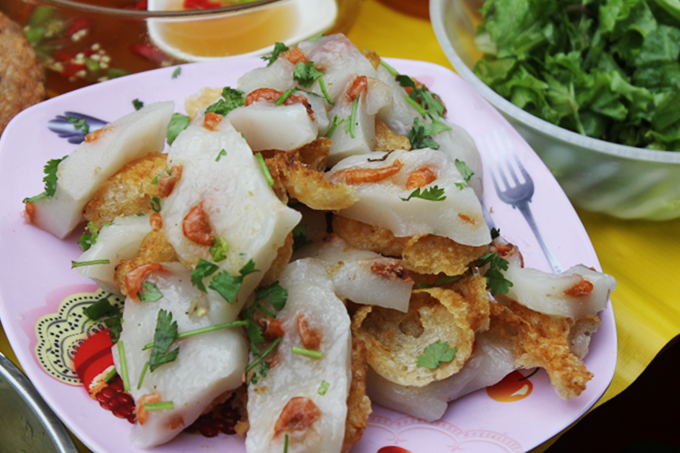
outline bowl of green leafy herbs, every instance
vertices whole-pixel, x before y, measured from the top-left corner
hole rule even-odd
[[[487,0],[479,10],[479,0],[430,0],[430,17],[439,42],[457,72],[507,118],[546,163],[574,204],[588,210],[607,213],[618,217],[662,220],[680,218],[680,2],[676,0]]]

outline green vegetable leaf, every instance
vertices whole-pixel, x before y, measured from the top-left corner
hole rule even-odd
[[[115,316],[120,314],[120,309],[117,307],[111,304],[108,298],[102,298],[95,303],[85,308],[83,312],[90,320],[96,321],[104,317],[111,316]]]
[[[154,337],[153,346],[149,360],[149,369],[152,372],[160,366],[175,360],[179,352],[179,348],[169,351],[171,345],[177,336],[177,322],[172,320],[172,313],[162,309],[158,313],[156,327]]]
[[[480,257],[477,264],[480,268],[488,264],[490,266],[484,274],[487,284],[487,288],[494,296],[497,294],[506,294],[513,285],[513,283],[505,278],[503,271],[507,271],[509,263],[508,261],[500,257],[497,252],[491,252]]]
[[[255,301],[267,300],[271,303],[275,310],[280,311],[284,308],[287,301],[288,291],[280,285],[278,281],[267,287],[256,290],[255,295]]]
[[[230,272],[224,271],[216,275],[211,281],[208,286],[208,288],[215,290],[228,302],[232,304],[235,302],[236,296],[241,287],[244,277],[249,274],[255,272],[259,272],[255,267],[255,262],[252,259],[239,270],[240,276],[234,276],[229,273]]]
[[[220,266],[200,258],[195,268],[192,272],[191,277],[192,284],[205,293],[207,293],[207,290],[203,282],[203,279],[211,275],[219,269]]]
[[[163,296],[156,285],[150,282],[144,282],[142,286],[143,286],[143,290],[137,293],[138,297],[141,302],[155,302],[161,299]]]
[[[315,68],[314,64],[311,60],[306,64],[301,61],[296,63],[294,71],[293,77],[296,82],[301,86],[306,88],[311,87],[314,82],[323,76],[323,72],[320,71]]]
[[[109,331],[109,335],[111,340],[114,345],[119,341],[122,330],[122,313],[119,314],[115,316],[104,319],[104,323],[107,327]]]
[[[82,233],[78,241],[83,251],[90,250],[91,246],[95,244],[99,234],[99,230],[94,223],[90,221],[85,228],[85,232]]]
[[[266,66],[271,66],[278,58],[281,53],[290,49],[287,46],[281,42],[276,42],[274,46],[273,52],[269,55],[261,56],[262,59],[268,62]]]
[[[306,235],[307,224],[299,224],[294,227],[292,232],[293,236],[293,250],[297,250],[300,248],[312,243],[312,241],[307,240]]]
[[[442,201],[446,199],[446,196],[442,194],[444,194],[444,189],[439,187],[435,185],[423,191],[422,192],[420,186],[412,192],[407,198],[400,198],[404,201],[408,201],[412,198],[419,198],[430,201]]]
[[[135,110],[139,110],[144,107],[144,103],[138,99],[134,99],[132,102],[133,106],[135,109]]]
[[[474,173],[466,164],[466,163],[458,159],[455,160],[455,165],[458,170],[459,171],[466,182],[469,182],[470,178],[474,175]]]
[[[225,116],[234,109],[245,105],[245,97],[242,91],[228,87],[224,87],[223,89],[221,98],[206,109],[206,113],[216,113]]]
[[[439,145],[432,137],[432,125],[425,123],[421,123],[419,118],[416,117],[412,128],[408,136],[412,149],[420,149],[429,148],[435,150],[439,149]]]
[[[155,197],[151,197],[150,202],[152,208],[154,212],[160,212],[161,210],[161,202],[159,197],[153,196]]]
[[[44,193],[49,197],[53,197],[56,191],[57,179],[58,179],[57,175],[58,165],[69,156],[65,156],[60,159],[53,159],[48,161],[44,168],[45,175],[43,179],[45,186]]]
[[[177,67],[173,72],[171,78],[174,79],[175,79],[181,75],[182,69],[181,67]]]
[[[179,113],[173,113],[172,117],[167,129],[166,138],[168,145],[171,145],[180,133],[187,128],[190,122],[189,117],[183,114]]]
[[[227,154],[226,150],[222,149],[218,154],[215,160],[217,162],[219,162],[221,158],[221,157],[225,157]]]
[[[441,363],[447,363],[452,361],[455,357],[457,352],[457,348],[450,348],[448,342],[442,342],[438,340],[425,348],[422,354],[417,357],[417,367],[424,367],[433,370],[438,368]]]

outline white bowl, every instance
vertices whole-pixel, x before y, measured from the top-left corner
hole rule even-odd
[[[480,0],[430,0],[430,17],[437,39],[451,63],[461,77],[503,114],[532,147],[549,168],[575,206],[592,211],[606,213],[620,218],[633,219],[666,220],[680,217],[680,152],[647,150],[608,142],[584,136],[552,124],[528,113],[503,98],[482,82],[471,70],[482,55],[474,46],[473,40],[480,17],[470,5],[480,4]]]

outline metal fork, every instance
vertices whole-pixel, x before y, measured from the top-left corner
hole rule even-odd
[[[529,205],[534,193],[534,182],[519,160],[511,141],[504,129],[499,129],[485,135],[485,144],[489,160],[492,165],[491,172],[492,178],[498,197],[504,202],[511,205],[519,210],[527,222],[538,241],[554,273],[561,273],[562,269],[559,262],[543,239],[534,218]],[[499,182],[499,178],[502,183],[503,188]],[[521,175],[521,181],[517,174]]]

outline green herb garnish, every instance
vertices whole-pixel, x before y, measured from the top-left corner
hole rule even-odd
[[[83,261],[81,262],[71,261],[72,265],[71,269],[72,268],[83,267],[87,266],[96,265],[110,264],[110,260],[106,259],[102,259],[101,260]]]
[[[171,77],[172,79],[176,79],[181,74],[182,70],[182,68],[181,67],[177,67],[173,72]]]
[[[123,381],[125,391],[129,392],[130,388],[127,364],[124,345],[123,341],[118,341],[117,346],[121,370],[121,377]]]
[[[466,164],[466,163],[458,159],[455,160],[455,165],[456,167],[459,171],[466,182],[469,182],[470,178],[474,175],[474,173]]]
[[[308,357],[317,359],[321,359],[323,357],[323,353],[319,351],[316,351],[303,348],[295,346],[292,347],[292,352],[296,354],[302,355]]]
[[[143,406],[145,410],[153,411],[154,410],[172,410],[174,409],[174,405],[172,401],[164,401],[162,402],[154,402],[144,403]]]
[[[89,133],[89,125],[84,118],[77,118],[66,115],[65,118],[66,119],[68,123],[73,124],[74,128],[77,130],[81,130],[81,131],[84,135],[88,135]]]
[[[281,53],[290,49],[287,46],[281,42],[276,42],[273,50],[271,54],[260,57],[264,60],[268,62],[266,66],[271,66],[278,58]]]
[[[205,293],[207,293],[207,290],[203,282],[203,279],[209,276],[218,270],[220,266],[200,258],[195,268],[192,272],[191,277],[192,284],[200,290]]]
[[[356,115],[360,98],[361,95],[357,95],[353,103],[352,111],[350,115],[347,120],[349,122],[345,126],[345,132],[349,134],[354,140],[355,136],[355,129]]]
[[[144,282],[142,286],[143,286],[143,290],[137,293],[138,299],[142,302],[155,302],[161,299],[163,296],[156,285],[150,282]]]
[[[187,128],[190,123],[189,117],[183,114],[179,113],[173,113],[171,120],[168,126],[166,134],[166,138],[168,145],[171,145],[180,133]]]
[[[52,159],[48,161],[44,167],[45,176],[43,177],[44,187],[44,192],[36,196],[22,200],[24,203],[31,202],[31,203],[43,198],[49,197],[53,197],[56,191],[57,183],[57,175],[58,165],[69,156],[65,156],[60,159]]]
[[[134,99],[132,102],[133,106],[137,111],[144,107],[144,103],[138,99]]]
[[[234,109],[245,105],[245,97],[242,91],[228,87],[223,87],[221,98],[206,109],[206,113],[216,113],[225,116]]]
[[[219,162],[221,158],[222,157],[226,157],[227,153],[226,150],[222,149],[218,154],[215,160],[217,162]]]
[[[179,352],[179,348],[169,351],[170,347],[177,335],[177,322],[172,320],[172,313],[162,309],[158,313],[153,345],[149,361],[149,369],[152,372],[160,366],[166,363],[173,362],[176,358]]]
[[[276,183],[275,182],[267,165],[264,160],[264,158],[261,153],[255,153],[256,160],[257,160],[260,167],[264,175],[265,179],[267,183],[270,187],[274,185]]]
[[[170,169],[164,169],[157,175],[154,178],[151,182],[152,184],[157,185],[160,177],[163,176],[164,173],[166,173],[169,175],[173,174],[172,173]]]
[[[293,236],[293,250],[297,250],[302,247],[312,243],[312,241],[306,239],[306,234],[307,224],[299,224],[294,227],[292,232]]]
[[[454,359],[457,352],[456,348],[450,348],[448,342],[442,342],[438,340],[437,342],[431,344],[425,348],[422,354],[417,357],[417,367],[424,367],[433,370],[439,367],[442,362],[450,362]]]
[[[228,244],[225,238],[218,236],[213,237],[212,246],[210,249],[210,253],[212,257],[215,262],[219,262],[226,259],[229,249]]]
[[[248,263],[241,268],[239,272],[240,276],[233,276],[227,270],[215,275],[207,287],[216,291],[228,302],[232,304],[235,302],[236,296],[241,287],[244,277],[251,273],[258,272],[260,271],[254,268],[254,261],[251,259]]]
[[[326,393],[330,385],[329,383],[324,380],[323,379],[317,391],[318,394],[322,396],[324,396]]]
[[[402,198],[400,197],[402,201],[408,201],[412,198],[419,198],[430,201],[442,201],[446,199],[446,197],[444,194],[444,189],[439,187],[436,185],[422,191],[420,187],[416,189],[406,198]]]
[[[150,202],[152,208],[154,212],[160,212],[161,210],[161,202],[159,197],[153,196],[155,197],[151,197]]]
[[[489,267],[484,276],[487,282],[487,288],[493,295],[500,294],[506,294],[513,285],[513,283],[505,278],[505,276],[502,271],[507,271],[509,263],[508,261],[500,257],[496,251],[491,253],[488,253],[480,257],[477,264],[478,267],[482,267],[489,263]]]
[[[95,244],[99,234],[99,230],[94,223],[90,221],[85,228],[85,232],[82,233],[78,241],[83,251],[90,250],[91,246]]]
[[[347,119],[340,119],[338,115],[336,114],[333,119],[331,125],[325,135],[326,138],[331,138],[333,134],[339,125]]]

